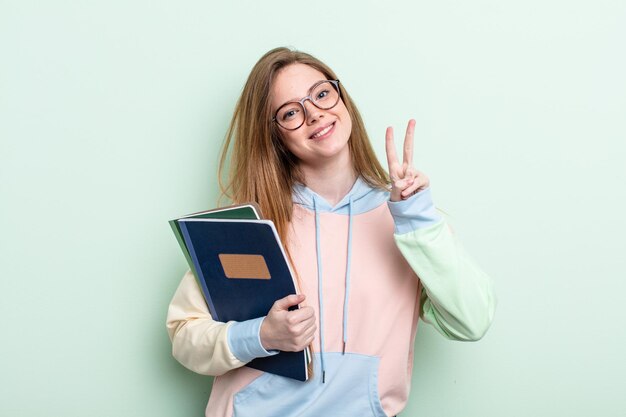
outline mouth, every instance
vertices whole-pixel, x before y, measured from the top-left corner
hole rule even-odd
[[[309,139],[322,139],[327,137],[331,135],[334,130],[334,128],[336,121],[323,128],[318,129],[314,134],[309,137]]]

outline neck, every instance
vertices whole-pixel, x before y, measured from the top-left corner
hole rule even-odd
[[[303,175],[306,186],[322,197],[332,206],[336,205],[350,190],[356,181],[357,175],[352,164],[348,157],[348,161],[330,161],[322,166],[317,166],[301,165],[300,168]]]

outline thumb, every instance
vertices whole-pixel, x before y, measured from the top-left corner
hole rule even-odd
[[[289,307],[296,305],[302,302],[306,297],[302,294],[292,294],[278,300],[274,304],[274,308],[281,310],[288,310]]]

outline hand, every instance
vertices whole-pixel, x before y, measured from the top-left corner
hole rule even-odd
[[[388,127],[386,133],[386,151],[392,188],[390,198],[391,201],[398,201],[406,199],[429,186],[429,178],[424,174],[414,168],[412,164],[413,146],[413,138],[414,134],[415,120],[411,119],[408,124],[403,147],[403,162],[400,166],[396,153],[393,135],[393,127]]]
[[[303,351],[313,340],[317,329],[315,321],[315,316],[313,308],[309,306],[305,306],[289,312],[288,308],[304,301],[305,296],[301,294],[297,295],[293,294],[278,300],[274,303],[268,314],[262,323],[260,331],[261,343],[266,350],[297,351]]]

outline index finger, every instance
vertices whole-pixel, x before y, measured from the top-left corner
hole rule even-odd
[[[295,310],[289,311],[289,316],[291,316],[291,321],[292,319],[294,323],[298,323],[304,321],[314,317],[314,309],[310,306],[305,306]]]
[[[410,119],[408,123],[403,149],[403,162],[408,166],[412,165],[413,153],[413,147],[414,129],[416,123],[414,119]]]

